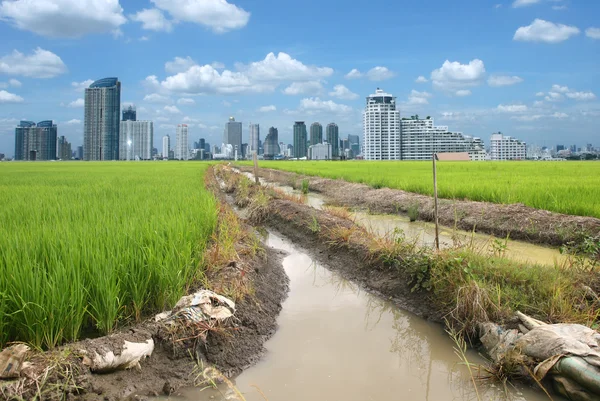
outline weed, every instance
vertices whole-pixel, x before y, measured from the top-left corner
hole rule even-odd
[[[413,204],[409,206],[407,211],[410,221],[413,222],[417,220],[419,216],[419,205],[417,204]]]
[[[315,234],[320,232],[321,230],[321,228],[317,219],[315,216],[313,216],[311,221],[309,224],[309,228],[311,232]]]
[[[248,208],[249,212],[249,220],[255,224],[259,224],[265,221],[268,216],[269,212],[269,196],[263,191],[258,191],[252,199]]]
[[[303,179],[302,181],[301,188],[301,192],[306,195],[309,191],[309,180],[307,179]]]
[[[323,210],[329,214],[346,220],[353,221],[354,221],[352,214],[349,210],[350,209],[343,207],[329,206],[325,206],[324,205]]]

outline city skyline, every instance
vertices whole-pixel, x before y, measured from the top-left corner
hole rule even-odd
[[[22,120],[52,119],[75,147],[83,143],[83,88],[102,76],[118,76],[122,84],[122,105],[136,104],[141,119],[155,122],[155,148],[164,134],[174,135],[177,124],[188,124],[191,137],[203,136],[211,143],[219,143],[225,119],[232,114],[244,123],[243,134],[247,139],[248,122],[279,127],[279,138],[291,143],[293,121],[337,121],[341,135],[362,133],[362,103],[377,85],[396,95],[401,116],[430,115],[439,124],[487,141],[492,132],[501,131],[542,147],[568,141],[583,147],[597,137],[600,118],[600,80],[598,76],[600,29],[594,17],[600,10],[600,4],[582,4],[558,0],[534,0],[521,7],[511,1],[450,3],[428,0],[426,20],[414,17],[423,14],[423,5],[377,3],[360,13],[339,8],[341,3],[332,1],[289,4],[222,2],[215,19],[204,19],[201,9],[184,18],[177,6],[160,8],[153,1],[109,0],[101,5],[83,0],[61,0],[64,7],[78,12],[57,14],[36,5],[39,0],[19,3],[18,9],[8,7],[6,0],[0,2],[0,34],[5,40],[0,43],[0,153],[13,154],[14,127]],[[284,29],[301,14],[323,22],[323,30],[307,33]],[[461,17],[455,22],[463,28],[449,31],[431,29],[447,23],[448,14]],[[368,21],[377,21],[378,32],[358,29]],[[201,52],[189,44],[192,36],[206,43]],[[279,30],[276,38],[264,27],[267,22]],[[393,15],[408,15],[400,27]],[[334,11],[344,16],[332,21],[329,17]],[[416,41],[402,40],[407,36],[420,38]]]

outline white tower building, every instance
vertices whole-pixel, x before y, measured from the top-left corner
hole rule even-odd
[[[169,135],[165,135],[162,139],[162,157],[168,159],[169,157],[169,153],[171,149],[170,141],[170,137]]]
[[[509,136],[505,136],[499,132],[491,135],[490,144],[490,152],[491,160],[525,160],[526,156],[526,143]]]
[[[189,155],[188,132],[188,128],[187,124],[181,124],[177,126],[176,135],[175,155],[175,159],[180,160],[189,160]]]
[[[120,122],[119,155],[119,160],[152,160],[153,138],[153,121],[136,121],[128,120]]]
[[[247,150],[248,155],[252,155],[254,153],[253,152],[258,154],[259,145],[260,137],[260,131],[259,124],[252,124],[252,122],[249,126],[249,135],[248,152]]]
[[[366,98],[367,104],[363,113],[364,145],[364,158],[367,160],[401,160],[401,138],[400,111],[396,109],[396,98],[389,94],[378,88],[375,93]]]

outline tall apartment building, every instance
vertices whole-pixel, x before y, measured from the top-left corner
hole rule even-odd
[[[322,125],[318,122],[315,122],[311,124],[310,129],[310,142],[311,146],[323,143],[323,129]]]
[[[491,160],[524,160],[526,157],[526,143],[512,137],[503,135],[503,134],[499,132],[491,135],[490,144],[490,156]]]
[[[83,160],[83,156],[84,154],[83,150],[83,146],[78,146],[76,152],[76,158],[79,160]]]
[[[176,141],[174,154],[174,158],[178,160],[189,160],[189,155],[188,130],[188,126],[185,124],[178,124],[176,131]]]
[[[252,122],[249,126],[249,131],[248,154],[250,155],[254,153],[258,155],[260,140],[260,128],[259,124],[252,124]]]
[[[42,121],[37,124],[31,121],[21,121],[15,130],[15,160],[55,160],[57,157],[57,126],[50,120]]]
[[[130,105],[128,106],[123,108],[122,113],[122,121],[136,121],[137,119],[136,113],[136,109],[134,105]]]
[[[58,159],[65,160],[71,160],[72,156],[72,148],[71,143],[70,143],[66,140],[65,136],[61,136],[58,138],[57,145],[57,150],[56,155]]]
[[[223,143],[233,145],[234,155],[236,150],[237,150],[238,157],[243,157],[242,150],[242,122],[236,122],[234,117],[230,117],[228,122],[226,123],[224,131]]]
[[[386,93],[378,87],[375,93],[370,95],[366,99],[366,105],[363,115],[363,136],[364,140],[363,147],[364,158],[367,160],[401,160],[401,138],[400,111],[396,109],[396,98],[390,94]]]
[[[84,160],[117,160],[119,156],[120,105],[121,83],[114,77],[97,80],[85,89],[84,141]]]
[[[420,119],[416,115],[409,118],[403,118],[401,121],[401,156],[402,160],[431,160],[433,153],[454,152],[468,152],[471,159],[480,161],[485,159],[485,153],[483,141],[479,138],[470,137],[458,132],[449,132],[448,126],[435,126],[432,118]]]
[[[360,154],[360,140],[358,135],[348,135],[348,143],[349,141],[351,151],[354,156]]]
[[[153,121],[145,121],[127,120],[125,121],[121,121],[120,126],[119,153],[119,160],[152,160],[153,140]]]
[[[271,127],[268,134],[265,139],[263,146],[264,147],[263,152],[263,157],[266,159],[272,159],[281,152],[278,143],[278,131],[276,127]]]
[[[340,154],[340,150],[339,131],[338,125],[334,123],[329,123],[326,128],[326,134],[327,142],[331,144],[332,148],[332,158],[335,159],[339,158]]]
[[[309,146],[309,160],[332,160],[332,145],[326,142],[324,142]]]
[[[302,121],[296,121],[293,127],[293,154],[292,152],[294,158],[300,158],[307,157],[307,132],[305,123]]]
[[[169,135],[165,135],[162,139],[162,155],[163,159],[168,159],[170,150],[171,150],[170,137]]]

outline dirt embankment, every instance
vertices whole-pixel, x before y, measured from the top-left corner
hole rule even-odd
[[[197,385],[201,380],[202,367],[215,366],[228,377],[234,376],[257,361],[264,351],[264,343],[275,331],[277,326],[276,319],[281,309],[281,305],[287,294],[289,281],[282,266],[283,253],[268,247],[252,256],[243,249],[237,249],[238,257],[207,273],[210,287],[218,292],[222,289],[231,289],[233,280],[249,291],[243,292],[237,301],[235,315],[224,324],[208,331],[205,343],[192,331],[189,337],[174,336],[172,332],[151,320],[118,333],[120,339],[125,338],[129,341],[143,340],[152,337],[155,349],[150,357],[140,362],[141,369],[123,370],[105,374],[96,374],[91,372],[74,350],[91,348],[86,346],[86,341],[66,345],[54,351],[43,353],[31,353],[25,360],[33,363],[29,376],[9,382],[0,383],[0,399],[79,400],[104,400],[143,399],[152,396],[176,394],[179,388]],[[207,184],[221,201],[221,208],[230,211],[213,177],[207,177]],[[93,340],[95,347],[114,346],[115,337]],[[255,235],[251,227],[241,224],[242,230],[248,235]]]
[[[474,230],[478,232],[536,243],[558,246],[574,241],[579,241],[586,236],[597,236],[600,232],[600,219],[589,217],[571,216],[533,208],[520,204],[503,205],[486,202],[440,199],[439,204],[439,222],[443,225],[469,231]],[[299,188],[303,180],[308,180],[310,190],[325,195],[330,203],[346,207],[366,209],[370,212],[388,214],[406,213],[412,208],[418,210],[418,219],[425,221],[434,221],[434,203],[432,197],[404,191],[386,188],[376,189],[366,185],[310,176],[305,176],[283,171],[260,168],[259,175],[266,180]],[[241,167],[243,171],[253,172],[252,167]]]

